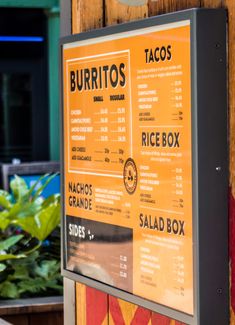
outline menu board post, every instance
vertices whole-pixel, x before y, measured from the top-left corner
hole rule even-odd
[[[184,11],[111,27],[67,37],[61,40],[61,65],[62,169],[63,218],[62,223],[63,245],[63,275],[74,280],[189,324],[228,324],[228,278],[227,173],[227,109],[226,66],[226,12],[221,9],[192,9]]]

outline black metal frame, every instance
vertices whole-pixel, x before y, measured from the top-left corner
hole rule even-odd
[[[226,11],[222,9],[191,9],[180,12],[173,13],[120,25],[62,38],[60,44],[61,108],[61,151],[62,155],[61,172],[62,176],[61,193],[64,193],[64,169],[63,155],[64,151],[63,120],[63,70],[62,53],[64,44],[120,33],[127,31],[189,19],[191,27],[191,79],[192,135],[192,153],[193,225],[194,295],[194,315],[191,316],[118,289],[81,275],[65,270],[65,236],[64,197],[62,211],[62,274],[75,281],[80,282],[125,300],[189,324],[212,325],[224,325],[229,324],[229,270],[228,247],[228,219],[227,206],[228,172],[227,116],[227,87],[226,64]]]
[[[42,161],[38,162],[27,163],[15,164],[1,164],[0,167],[0,177],[2,188],[8,191],[9,189],[9,176],[19,175],[17,176],[30,175],[52,173],[56,173],[60,171],[60,164],[59,162],[49,161]]]

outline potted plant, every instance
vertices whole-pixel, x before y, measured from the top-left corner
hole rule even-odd
[[[33,186],[29,188],[23,178],[15,176],[10,185],[11,193],[0,189],[0,293],[0,316],[4,315],[4,306],[6,299],[21,299],[30,298],[30,311],[32,311],[32,298],[49,296],[62,295],[62,279],[60,273],[60,236],[59,232],[60,214],[60,194],[54,194],[47,198],[43,198],[41,195],[44,189],[55,175],[43,175]],[[41,181],[46,179],[45,183],[41,185]],[[48,298],[46,302],[50,305]],[[26,303],[24,299],[24,307]],[[40,311],[40,308],[35,311]]]

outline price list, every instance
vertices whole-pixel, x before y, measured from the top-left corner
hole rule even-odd
[[[184,302],[189,303],[187,307],[192,313],[192,293],[189,289],[192,279],[192,263],[191,238],[192,222],[191,218],[192,212],[191,199],[192,195],[191,186],[191,125],[190,70],[190,46],[188,33],[188,43],[183,45],[172,43],[167,47],[171,54],[170,56],[157,65],[149,64],[151,57],[150,53],[156,53],[157,49],[153,48],[146,50],[146,59],[147,65],[143,68],[137,68],[135,75],[135,104],[136,108],[134,116],[134,128],[138,129],[139,137],[134,140],[134,147],[140,149],[134,151],[135,160],[138,161],[138,172],[139,180],[138,184],[139,208],[138,212],[140,229],[136,234],[136,253],[134,259],[134,266],[137,271],[136,275],[139,279],[134,287],[135,293],[155,300],[156,292],[150,288],[156,288],[159,299],[164,304],[174,304],[176,309],[180,309]],[[179,55],[180,51],[176,54],[174,50],[176,46],[184,48],[184,62]],[[184,35],[190,30],[188,25],[188,30]]]
[[[107,90],[105,91],[98,89],[91,90],[86,93],[83,92],[74,94],[76,100],[70,100],[70,114],[68,117],[68,143],[70,144],[69,153],[69,166],[70,170],[88,171],[96,173],[107,172],[110,174],[122,174],[124,161],[131,155],[132,141],[132,137],[131,128],[132,124],[130,108],[130,86],[123,87],[121,83],[129,84],[129,74],[127,68],[129,65],[129,53],[124,51],[116,54],[93,57],[92,60],[84,58],[77,61],[68,66],[69,72],[74,71],[74,65],[78,71],[84,71],[81,69],[93,69],[94,63],[102,70],[101,76],[107,79]],[[110,89],[109,81],[112,77],[115,82],[118,78],[117,86]],[[120,73],[122,65],[124,66],[125,79],[124,81],[121,73]],[[111,70],[113,61],[115,64],[116,69]]]

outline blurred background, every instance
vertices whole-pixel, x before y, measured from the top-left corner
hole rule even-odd
[[[58,60],[59,14],[59,0],[5,0],[0,2],[0,162],[9,163],[14,159],[26,162],[44,160],[59,160],[59,108],[58,89],[59,85]]]
[[[59,82],[59,71],[58,48],[60,17],[59,0],[0,0],[0,324],[4,320],[10,324],[21,325],[38,324],[42,322],[46,324],[63,324],[63,284],[60,272],[60,159]]]

